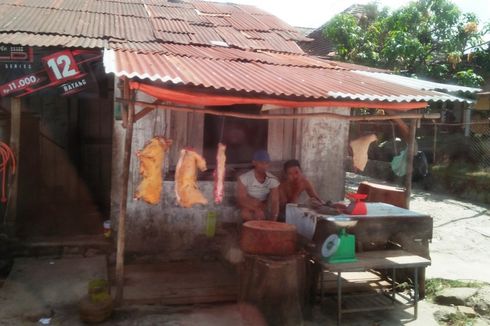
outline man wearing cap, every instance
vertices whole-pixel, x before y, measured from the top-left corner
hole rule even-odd
[[[270,164],[270,157],[267,151],[263,150],[259,150],[253,154],[253,162],[254,169],[243,174],[238,178],[237,185],[237,201],[241,209],[241,216],[245,221],[252,220],[262,220],[266,219],[277,220],[279,212],[279,182],[277,178],[267,171]],[[268,201],[271,207],[268,210]],[[270,209],[270,215],[267,213]]]

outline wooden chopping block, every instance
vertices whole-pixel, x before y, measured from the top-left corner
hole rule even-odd
[[[366,202],[381,202],[391,204],[403,208],[407,208],[405,193],[404,189],[391,186],[384,185],[372,183],[364,181],[365,182],[361,182],[358,188],[357,193],[363,194],[367,194]]]
[[[245,252],[251,254],[285,256],[293,254],[297,251],[297,238],[296,227],[292,225],[273,221],[255,220],[253,221],[249,221],[243,224],[242,229],[240,244],[241,249]]]

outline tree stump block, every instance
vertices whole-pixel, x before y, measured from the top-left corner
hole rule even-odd
[[[302,311],[304,306],[305,296],[305,257],[300,254],[280,257],[276,256],[262,256],[245,254],[240,270],[240,278],[239,301],[250,303],[256,305],[264,315],[269,325],[303,325],[303,316]]]
[[[241,233],[240,248],[246,253],[260,255],[265,255],[286,256],[294,254],[297,250],[297,234],[295,225],[271,221],[257,220],[249,221],[243,224]]]

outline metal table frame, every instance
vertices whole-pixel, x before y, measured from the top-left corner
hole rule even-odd
[[[384,251],[371,251],[356,254],[358,261],[349,263],[343,263],[331,264],[320,260],[321,268],[320,278],[321,286],[321,300],[323,303],[324,295],[323,283],[324,279],[323,272],[328,271],[337,273],[337,324],[340,325],[342,313],[369,311],[392,309],[395,302],[399,302],[396,298],[396,269],[409,269],[413,268],[414,272],[413,294],[413,298],[409,298],[400,294],[399,295],[411,303],[407,306],[414,306],[414,318],[417,319],[418,311],[419,288],[418,281],[418,269],[428,267],[431,262],[427,259],[410,253],[403,250],[388,250]],[[391,299],[392,305],[380,307],[375,307],[351,309],[342,309],[342,272],[355,272],[372,270],[373,269],[385,269],[392,270],[391,287]]]

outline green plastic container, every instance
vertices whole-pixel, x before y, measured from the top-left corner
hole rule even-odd
[[[217,213],[216,211],[210,211],[207,213],[206,228],[206,236],[211,238],[215,236],[216,225]]]

